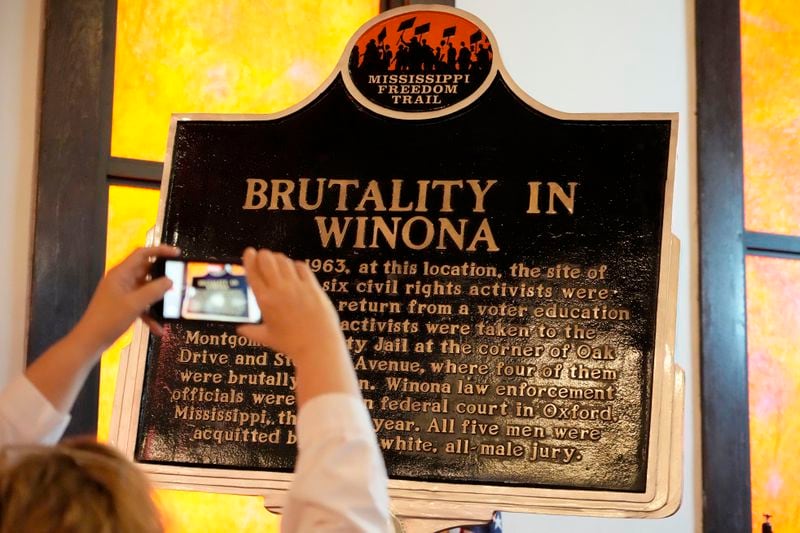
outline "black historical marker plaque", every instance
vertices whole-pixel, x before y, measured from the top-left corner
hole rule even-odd
[[[414,501],[414,489],[435,487],[441,498],[523,510],[550,507],[563,512],[634,515],[671,512],[676,508],[675,443],[680,417],[680,372],[673,367],[671,351],[677,249],[669,230],[676,121],[675,115],[569,115],[547,109],[520,91],[503,69],[491,32],[476,18],[450,7],[393,10],[362,28],[349,44],[338,69],[320,90],[299,106],[272,116],[181,116],[174,120],[156,237],[194,257],[222,258],[239,255],[246,246],[266,247],[308,261],[337,307],[397,498]],[[294,376],[287,358],[239,338],[232,327],[186,322],[169,324],[165,337],[141,344],[139,381],[134,388],[136,417],[123,436],[135,460],[159,472],[216,472],[211,477],[286,479],[294,464]]]

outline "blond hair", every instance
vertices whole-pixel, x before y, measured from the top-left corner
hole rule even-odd
[[[4,450],[0,472],[0,533],[50,533],[162,533],[163,529],[159,513],[151,497],[151,489],[142,472],[116,450],[108,446],[89,440],[73,440],[51,447],[39,446],[9,447]]]

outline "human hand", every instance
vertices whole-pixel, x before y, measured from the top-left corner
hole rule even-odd
[[[332,352],[347,355],[347,351],[335,308],[307,264],[302,261],[292,261],[283,254],[270,251],[248,248],[242,256],[248,282],[253,291],[262,313],[262,324],[238,326],[238,332],[261,344],[289,355],[297,367],[303,365],[318,354],[323,357]]]
[[[180,253],[180,249],[167,245],[154,246],[136,250],[120,263],[108,271],[97,287],[87,309],[73,331],[73,335],[77,336],[93,350],[102,351],[109,347],[131,324],[137,317],[141,317],[154,334],[161,335],[163,331],[160,325],[145,313],[149,305],[161,299],[172,284],[165,276],[148,282],[147,278],[153,259],[159,257],[177,257]]]

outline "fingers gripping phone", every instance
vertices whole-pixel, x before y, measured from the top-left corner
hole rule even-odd
[[[246,280],[245,271],[240,260],[227,260],[223,262],[210,262],[206,260],[181,258],[177,259],[158,259],[153,265],[150,276],[154,279],[165,275],[172,281],[172,287],[165,295],[163,300],[158,302],[151,307],[150,313],[157,321],[184,320],[239,323],[258,323],[261,319],[260,311],[254,295]]]

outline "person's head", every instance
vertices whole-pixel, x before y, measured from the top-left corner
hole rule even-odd
[[[75,440],[51,447],[41,446],[11,446],[3,451],[0,467],[0,533],[24,532],[33,533],[57,532],[64,533],[161,533],[163,529],[159,513],[151,497],[151,488],[143,473],[113,448],[88,440]]]

